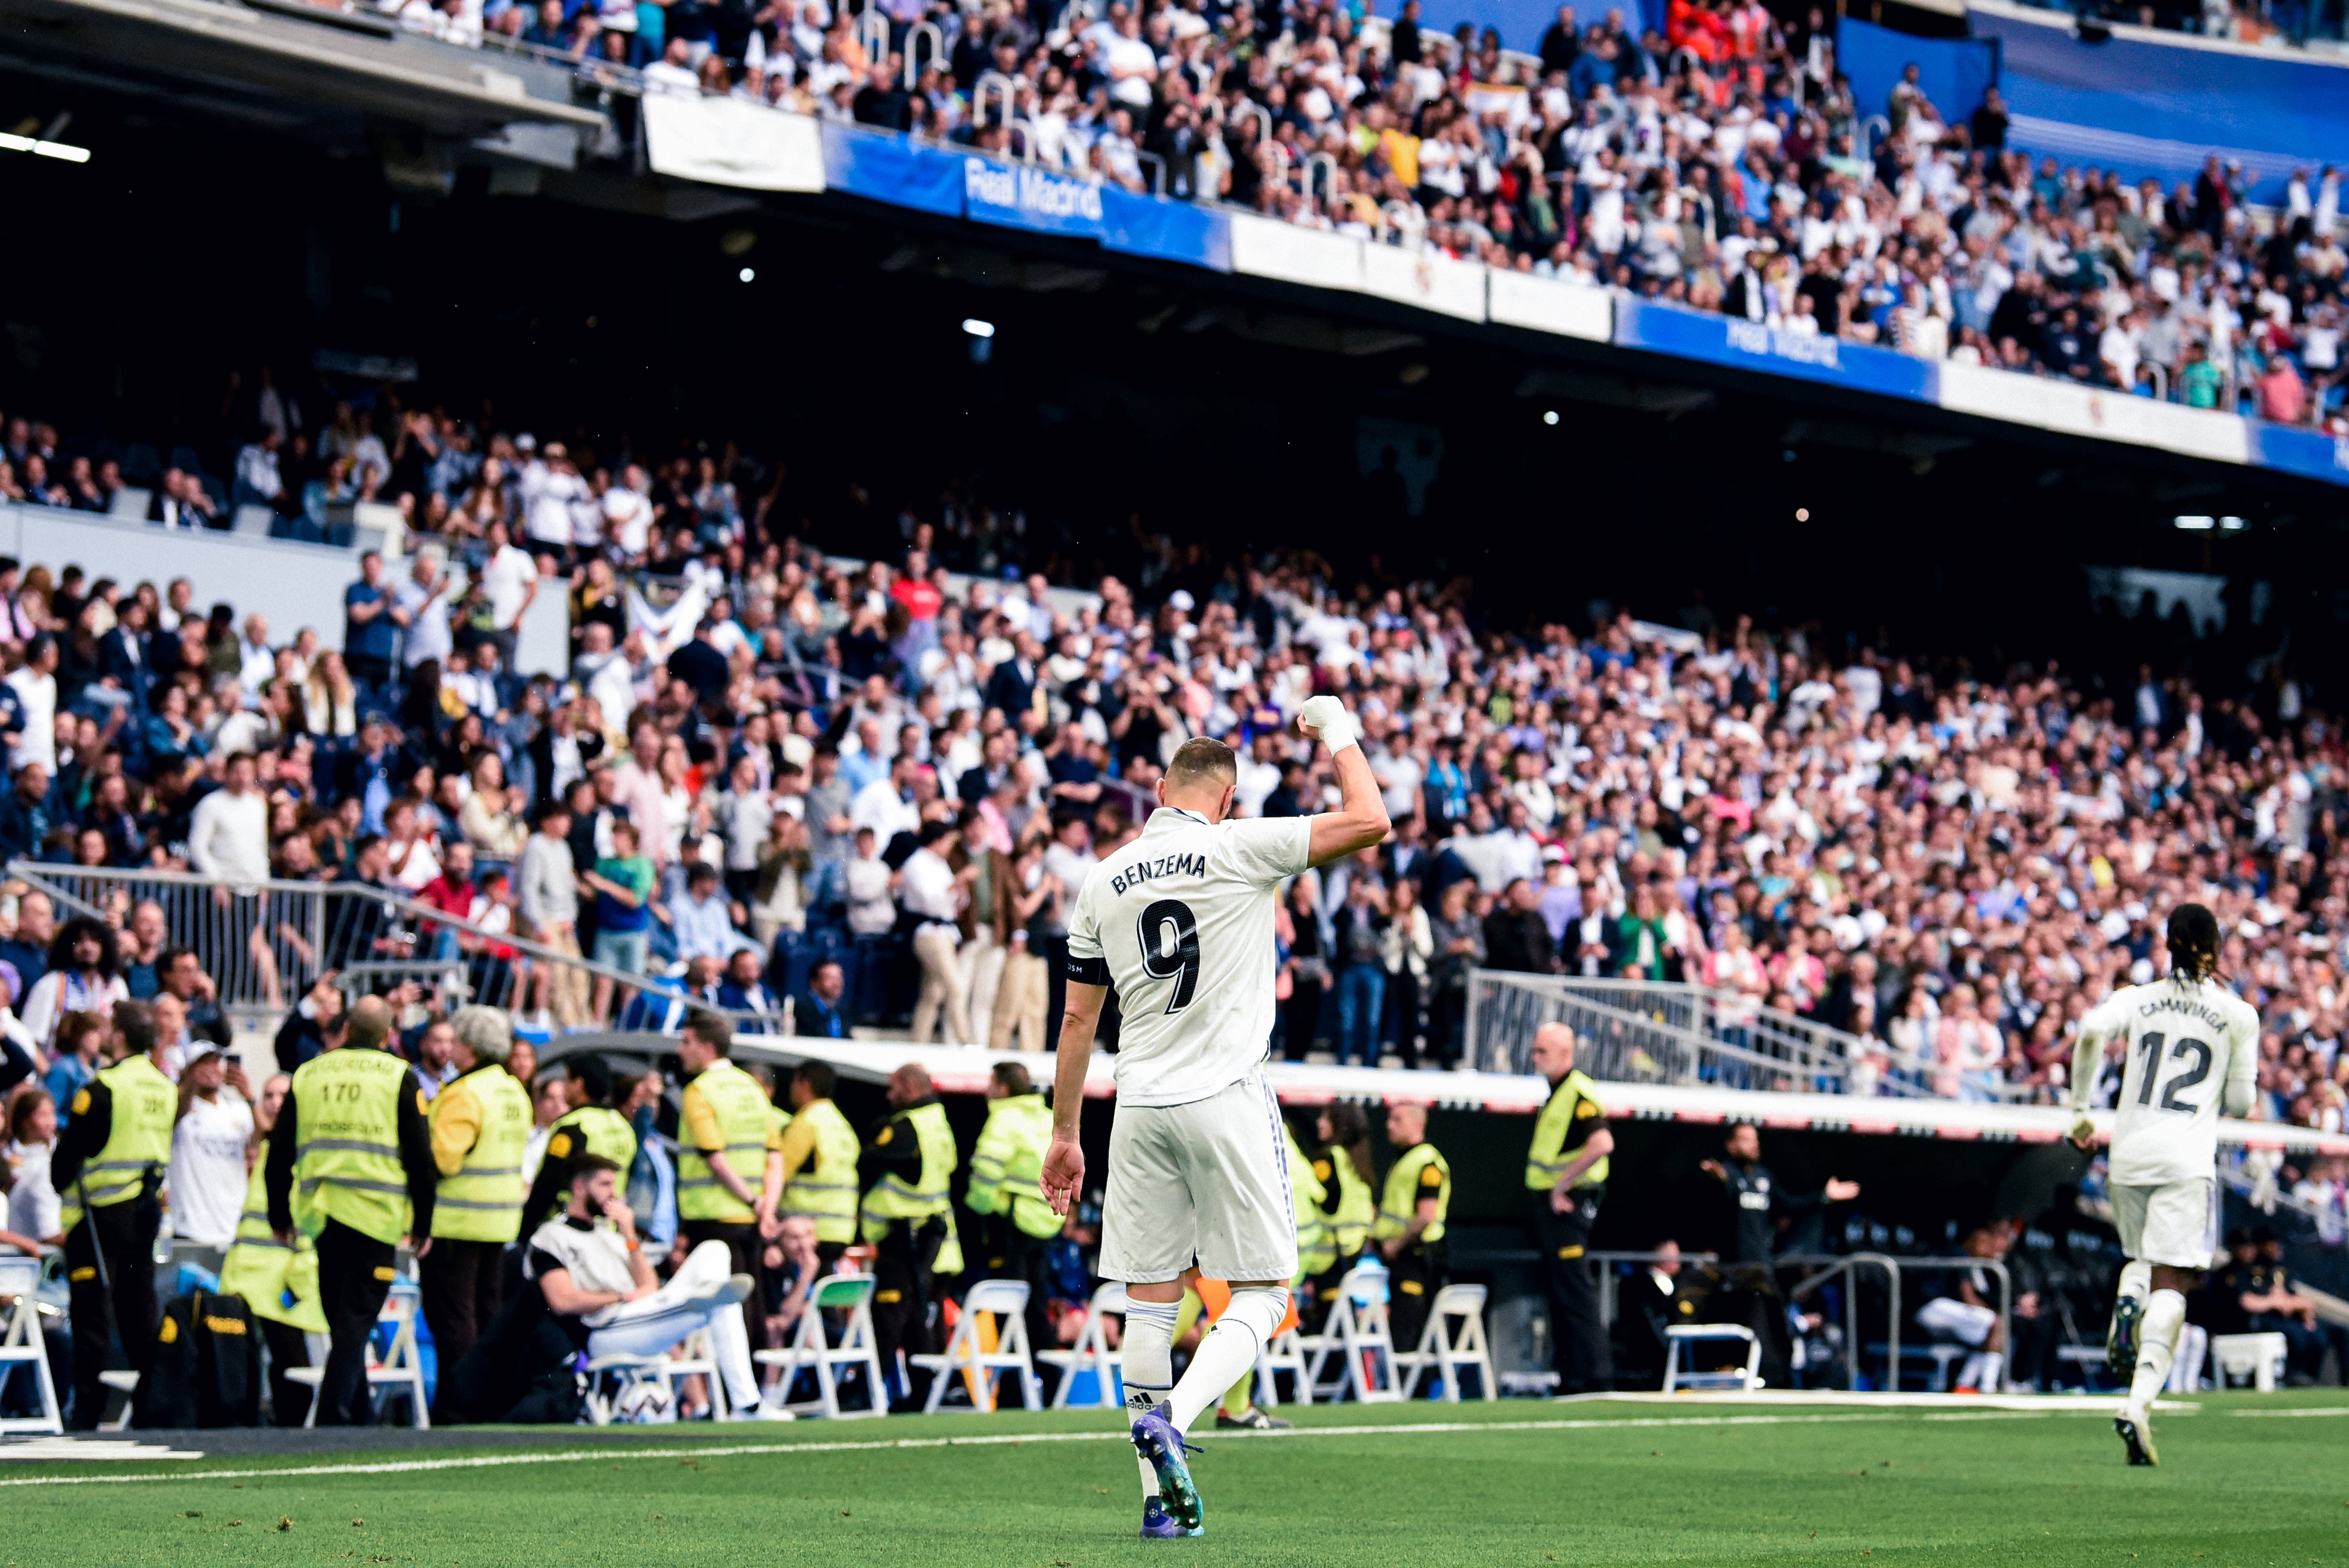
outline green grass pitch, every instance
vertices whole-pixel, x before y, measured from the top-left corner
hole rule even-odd
[[[0,1568],[398,1563],[503,1568],[509,1565],[876,1563],[933,1568],[1081,1568],[1177,1557],[1223,1564],[1502,1564],[1944,1563],[2231,1568],[2349,1564],[2349,1397],[2318,1389],[2297,1395],[2209,1397],[2194,1412],[2157,1417],[2163,1467],[2129,1470],[2104,1415],[1603,1403],[1284,1408],[1303,1429],[1278,1438],[1205,1434],[1195,1469],[1207,1508],[1207,1536],[1195,1542],[1139,1542],[1136,1466],[1104,1411],[1015,1414],[658,1431],[614,1451],[550,1436],[515,1448],[0,1468]],[[23,1483],[67,1475],[166,1478],[65,1485]],[[357,1471],[367,1463],[440,1467]]]

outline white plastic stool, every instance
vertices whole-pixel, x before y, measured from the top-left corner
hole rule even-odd
[[[2289,1347],[2285,1335],[2273,1331],[2214,1336],[2209,1342],[2215,1380],[2221,1387],[2230,1386],[2235,1377],[2249,1377],[2256,1392],[2273,1392],[2279,1371],[2288,1364]]]

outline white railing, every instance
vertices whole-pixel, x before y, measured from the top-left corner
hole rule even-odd
[[[1887,1047],[1744,997],[1694,985],[1477,970],[1471,978],[1466,1037],[1470,1064],[1487,1071],[1529,1073],[1532,1033],[1544,1023],[1566,1022],[1579,1037],[1578,1065],[1594,1078],[1611,1081],[1713,1086],[1744,1089],[1884,1095],[1899,1098],[1963,1098],[2002,1102],[2030,1099],[2030,1092],[1984,1073],[1960,1074],[1957,1097],[1941,1097],[1935,1088],[1951,1071],[1937,1063],[1911,1060]]]
[[[470,1002],[523,1013],[544,1009],[573,1026],[612,1023],[635,992],[658,988],[656,975],[635,974],[435,910],[399,893],[350,882],[271,881],[240,887],[186,872],[61,865],[19,860],[8,865],[7,875],[50,897],[62,915],[88,914],[123,927],[139,903],[152,902],[161,909],[169,944],[193,949],[212,981],[217,1003],[242,1024],[273,1028],[292,1002],[329,974],[348,992],[386,994],[411,985],[417,1000],[450,1007]],[[695,1006],[728,1017],[748,1033],[780,1027],[781,1017]]]

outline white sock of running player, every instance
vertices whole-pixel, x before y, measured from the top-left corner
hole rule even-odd
[[[2128,1397],[2128,1406],[2141,1411],[2148,1409],[2167,1384],[2176,1350],[2185,1327],[2186,1303],[2182,1294],[2173,1290],[2158,1290],[2152,1293],[2142,1321],[2139,1354]]]
[[[1979,1357],[1978,1377],[1970,1385],[1985,1393],[1995,1394],[2002,1391],[2003,1355],[1998,1352],[1982,1352]]]
[[[2118,1281],[2117,1295],[2134,1299],[2142,1309],[2151,1293],[2151,1264],[2142,1260],[2132,1260],[2125,1265]]]
[[[1121,1343],[1121,1368],[1128,1422],[1168,1398],[1173,1390],[1172,1347],[1179,1309],[1178,1303],[1145,1303],[1128,1299],[1124,1334]],[[1136,1453],[1144,1501],[1155,1500],[1160,1493],[1155,1473],[1148,1461]]]
[[[1985,1357],[1983,1352],[1974,1352],[1968,1355],[1962,1365],[1955,1385],[1961,1388],[1980,1388],[1982,1385],[1979,1377]]]
[[[1269,1345],[1288,1310],[1289,1294],[1286,1286],[1235,1286],[1230,1304],[1197,1349],[1172,1397],[1172,1418],[1175,1426],[1185,1433],[1203,1412],[1220,1402],[1225,1393],[1255,1365],[1261,1351]]]

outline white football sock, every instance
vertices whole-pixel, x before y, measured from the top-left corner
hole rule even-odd
[[[1168,1398],[1173,1387],[1172,1346],[1180,1304],[1145,1303],[1128,1299],[1124,1333],[1121,1345],[1121,1369],[1128,1423]],[[1137,1450],[1136,1456],[1144,1502],[1157,1499],[1160,1491],[1154,1470]]]
[[[1981,1387],[1979,1374],[1985,1358],[1982,1352],[1972,1352],[1966,1357],[1956,1381],[1956,1386],[1964,1388],[1977,1388]]]
[[[2118,1279],[2117,1295],[2134,1298],[2142,1309],[2151,1293],[2151,1264],[2142,1260],[2131,1260],[2125,1266]]]
[[[1980,1355],[1979,1377],[1971,1385],[1984,1393],[1994,1394],[2002,1392],[2003,1354],[1998,1352],[1984,1352]]]
[[[2153,1291],[2142,1320],[2139,1354],[2128,1397],[2128,1406],[2139,1411],[2148,1410],[2167,1383],[2178,1345],[2185,1329],[2186,1301],[2182,1294],[2173,1290]]]
[[[1255,1365],[1260,1352],[1268,1346],[1288,1311],[1289,1295],[1286,1286],[1234,1286],[1230,1304],[1197,1349],[1172,1397],[1172,1419],[1185,1433],[1203,1412],[1219,1402],[1226,1392]]]

